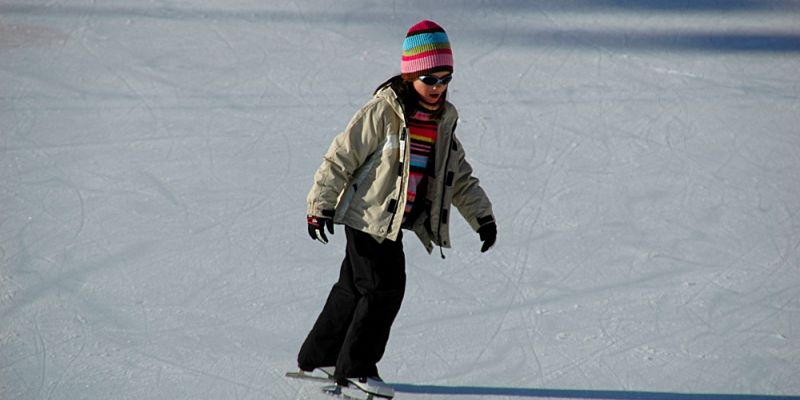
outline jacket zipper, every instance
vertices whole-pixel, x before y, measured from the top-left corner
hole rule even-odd
[[[437,236],[439,236],[440,246],[440,254],[442,259],[446,259],[443,250],[441,242],[442,212],[444,210],[445,198],[445,193],[447,189],[449,159],[451,155],[452,151],[452,145],[456,126],[455,123],[450,135],[448,144],[447,148],[447,152],[444,165],[444,176],[442,176],[442,186],[441,197],[438,226],[437,231]],[[450,214],[446,217],[450,220]]]

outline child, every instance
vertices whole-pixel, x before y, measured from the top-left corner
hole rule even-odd
[[[299,367],[303,372],[325,367],[340,385],[354,384],[371,393],[390,398],[395,392],[380,379],[376,365],[383,355],[392,324],[400,308],[406,283],[405,260],[402,242],[403,230],[414,232],[430,254],[434,245],[450,248],[449,221],[451,205],[455,205],[471,227],[479,233],[483,252],[492,247],[496,239],[496,226],[490,202],[465,158],[464,149],[454,134],[458,116],[455,107],[446,100],[447,88],[453,76],[453,59],[447,33],[433,21],[421,21],[410,28],[405,39],[400,74],[378,87],[373,97],[352,119],[344,131],[334,139],[314,177],[314,182],[308,197],[307,224],[311,238],[327,244],[326,228],[333,235],[333,223],[345,225],[346,251],[338,282],[333,286],[323,310],[302,346],[298,356]]]

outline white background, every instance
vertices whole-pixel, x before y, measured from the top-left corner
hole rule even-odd
[[[455,55],[455,76],[448,94],[461,113],[458,135],[495,208],[500,233],[494,250],[480,255],[478,236],[457,216],[452,229],[454,248],[429,257],[412,235],[406,235],[408,287],[380,373],[400,389],[428,384],[428,393],[398,393],[398,399],[507,398],[502,389],[526,389],[522,397],[536,398],[536,389],[645,391],[800,395],[800,24],[800,3],[787,1],[614,1],[299,1],[291,2],[199,0],[0,1],[0,399],[324,399],[315,384],[286,380],[283,373],[295,369],[295,355],[337,276],[345,242],[341,226],[327,247],[307,238],[304,199],[326,147],[381,81],[398,72],[402,41],[409,26],[428,18],[447,28]],[[483,396],[464,386],[496,388]]]

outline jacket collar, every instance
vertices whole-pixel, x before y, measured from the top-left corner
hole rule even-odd
[[[401,119],[405,120],[402,105],[396,93],[391,87],[387,86],[380,90],[374,95],[377,97],[386,100]],[[445,108],[442,116],[442,120],[446,120],[454,115],[454,111],[455,109],[453,105],[446,100],[441,106]]]

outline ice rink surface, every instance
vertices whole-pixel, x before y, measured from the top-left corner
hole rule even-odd
[[[313,384],[287,380],[282,374],[295,368],[296,353],[337,276],[345,244],[341,226],[327,247],[308,239],[304,220],[306,193],[326,147],[381,81],[398,72],[402,40],[410,25],[429,18],[447,28],[454,50],[455,72],[449,96],[462,115],[457,134],[495,207],[500,234],[496,248],[481,255],[479,237],[457,216],[452,229],[454,248],[429,257],[411,234],[406,236],[408,288],[380,373],[399,390],[397,399],[646,398],[657,392],[676,400],[705,395],[800,395],[800,55],[800,1],[626,0],[379,2],[375,1],[129,0],[108,1],[0,0],[0,399],[326,399]]]

